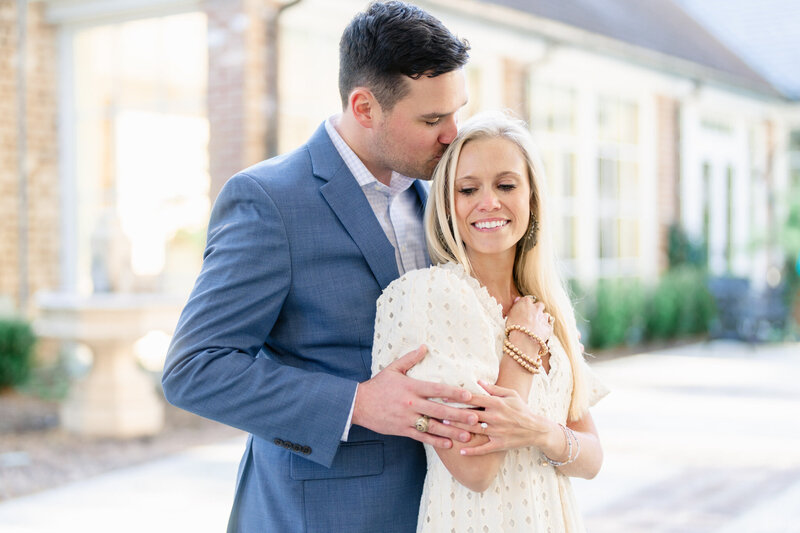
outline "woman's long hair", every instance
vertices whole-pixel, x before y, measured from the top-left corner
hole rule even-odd
[[[545,174],[530,133],[523,122],[501,112],[485,112],[474,116],[459,127],[459,133],[443,155],[434,172],[431,190],[425,213],[425,230],[428,248],[432,261],[436,264],[451,262],[460,263],[470,275],[474,274],[456,223],[451,222],[450,214],[455,213],[454,196],[454,178],[461,151],[466,144],[474,140],[500,138],[515,143],[525,160],[531,189],[530,213],[537,218],[539,227],[535,246],[525,251],[524,236],[517,245],[513,276],[517,288],[522,295],[536,295],[555,320],[554,331],[568,355],[572,370],[573,387],[569,413],[569,420],[579,420],[588,408],[582,365],[583,359],[579,346],[578,333],[573,308],[564,283],[557,268],[551,233],[553,219],[549,213]]]

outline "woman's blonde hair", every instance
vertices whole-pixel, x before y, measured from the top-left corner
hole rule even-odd
[[[459,132],[442,157],[434,172],[431,190],[425,213],[425,230],[429,253],[434,263],[454,262],[462,264],[470,275],[474,275],[457,225],[451,221],[450,213],[455,213],[454,196],[454,178],[461,151],[466,144],[474,140],[501,138],[513,143],[518,147],[526,163],[531,190],[531,214],[539,221],[535,247],[525,249],[522,238],[517,245],[513,276],[519,293],[536,295],[555,320],[554,331],[568,355],[572,367],[573,387],[569,413],[569,420],[579,420],[588,408],[582,364],[582,358],[573,308],[563,281],[557,268],[551,233],[553,219],[549,213],[545,176],[539,156],[529,131],[523,122],[503,112],[485,112],[476,115],[459,126]]]

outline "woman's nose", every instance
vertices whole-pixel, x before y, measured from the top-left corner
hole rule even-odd
[[[490,211],[499,208],[499,201],[496,195],[493,191],[490,190],[483,193],[478,206],[480,210],[486,211]]]

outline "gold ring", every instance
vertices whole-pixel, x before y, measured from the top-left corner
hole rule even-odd
[[[415,428],[419,431],[424,433],[428,431],[429,427],[429,417],[425,415],[421,415],[415,422]]]
[[[538,299],[535,295],[525,295],[525,298],[527,298],[531,299],[533,303],[536,303]]]

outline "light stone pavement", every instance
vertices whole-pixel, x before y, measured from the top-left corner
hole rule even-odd
[[[605,461],[602,472],[592,481],[574,480],[574,486],[590,533],[800,533],[800,343],[759,346],[715,341],[592,364],[613,392],[592,409],[604,445]],[[0,503],[0,533],[139,532],[186,531],[199,532],[223,532],[232,498],[236,469],[245,439],[239,438],[219,444],[195,448],[162,460],[105,474],[85,481]]]
[[[575,480],[574,484],[589,533],[800,533],[800,343],[755,346],[722,341],[714,341],[596,363],[592,366],[613,392],[592,409],[604,447],[605,459],[602,471],[593,481]]]

